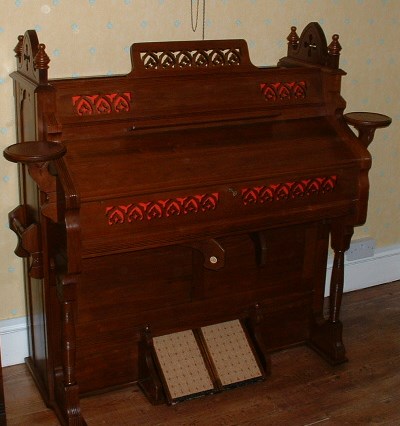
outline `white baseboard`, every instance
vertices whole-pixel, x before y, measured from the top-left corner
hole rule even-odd
[[[345,263],[345,291],[347,292],[395,281],[400,279],[400,245],[397,245],[377,250],[374,256],[372,257]],[[28,337],[27,326],[25,317],[5,320],[0,321],[0,333],[2,366],[8,366],[23,363],[26,356],[28,356]],[[326,288],[328,292],[330,278],[332,267],[332,260],[329,259],[327,269],[327,283]]]
[[[386,247],[381,249],[377,249],[373,257],[352,261],[346,261],[345,266],[344,291],[348,292],[395,281],[400,279],[400,244],[394,246]],[[332,269],[332,259],[328,260],[326,283],[326,295],[328,295],[330,278]]]
[[[0,321],[0,332],[1,354],[2,367],[23,363],[25,358],[29,355],[28,342],[27,317],[19,317]]]

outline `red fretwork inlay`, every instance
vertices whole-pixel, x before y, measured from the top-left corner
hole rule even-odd
[[[88,115],[109,114],[114,113],[129,112],[131,108],[130,104],[132,96],[131,92],[126,92],[122,93],[101,94],[89,95],[80,95],[72,97],[72,102],[75,114],[82,116]]]
[[[305,81],[298,81],[296,82],[286,82],[264,83],[260,83],[261,90],[267,102],[273,102],[289,100],[296,99],[302,99],[306,98],[307,85]]]
[[[180,198],[171,198],[171,199],[146,202],[133,203],[126,205],[112,206],[106,207],[106,215],[109,225],[120,224],[128,222],[168,218],[172,216],[187,215],[187,214],[211,211],[216,209],[219,199],[219,192],[215,193],[189,196]]]
[[[337,181],[337,176],[333,175],[334,176],[322,177],[318,177],[296,181],[268,185],[250,188],[244,188],[241,190],[242,200],[244,205],[285,200],[299,198],[307,196],[325,194],[331,192],[335,188]]]

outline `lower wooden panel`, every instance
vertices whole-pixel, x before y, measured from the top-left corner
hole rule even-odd
[[[151,406],[148,401],[135,386],[81,399],[82,410],[88,425],[127,425],[131,424],[144,425],[160,424],[174,426],[178,423],[212,425],[242,424],[269,425],[315,424],[392,425],[400,424],[399,404],[400,400],[400,371],[399,367],[400,355],[399,335],[400,307],[400,281],[344,294],[342,316],[345,327],[346,344],[351,362],[332,369],[305,345],[272,354],[273,374],[264,382],[235,391],[186,402],[178,407],[170,407],[165,405]],[[55,414],[44,405],[30,375],[24,365],[16,365],[3,369],[8,424],[52,426],[58,424]]]
[[[138,344],[141,332],[148,324],[155,336],[245,317],[257,302],[260,306],[264,317],[261,327],[267,349],[272,350],[305,341],[308,337],[312,315],[320,304],[316,303],[314,294],[322,294],[314,287],[324,285],[319,278],[321,274],[317,252],[315,262],[310,262],[307,250],[327,245],[326,235],[317,224],[264,231],[264,237],[267,242],[266,261],[262,267],[257,266],[255,248],[251,238],[247,234],[218,240],[226,252],[225,267],[217,271],[205,269],[198,261],[198,253],[187,247],[170,247],[149,251],[113,255],[112,259],[96,258],[84,260],[83,271],[78,287],[78,305],[76,329],[77,345],[76,373],[81,394],[138,380]]]

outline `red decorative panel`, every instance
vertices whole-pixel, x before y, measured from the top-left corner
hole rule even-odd
[[[244,205],[293,199],[308,196],[325,194],[331,192],[336,187],[337,177],[333,175],[328,177],[318,177],[285,183],[271,184],[267,186],[262,186],[250,188],[244,188],[241,190],[242,200]]]
[[[124,93],[101,94],[89,95],[79,95],[71,97],[75,114],[82,116],[86,115],[109,114],[114,113],[129,112],[131,108],[130,105],[132,95],[129,91]]]
[[[289,100],[296,99],[302,99],[306,98],[307,85],[305,81],[299,81],[297,82],[286,82],[264,83],[260,84],[261,90],[267,102],[273,102]]]
[[[210,194],[196,195],[179,198],[146,202],[132,203],[127,205],[113,206],[106,207],[106,215],[109,225],[120,224],[128,222],[158,219],[167,218],[173,216],[185,215],[195,213],[211,211],[216,209],[219,199],[219,193],[212,193]]]

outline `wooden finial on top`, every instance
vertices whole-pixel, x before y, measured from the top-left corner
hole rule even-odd
[[[18,38],[18,42],[14,49],[15,55],[18,59],[21,59],[23,50],[23,39],[24,39],[23,35],[19,35]]]
[[[48,65],[50,61],[50,59],[46,53],[45,50],[45,45],[41,43],[38,47],[38,51],[34,59],[34,65],[36,69],[40,69],[42,70],[47,69],[50,67]]]
[[[332,41],[328,47],[327,50],[328,51],[327,64],[328,65],[334,68],[338,68],[339,66],[339,60],[340,52],[342,48],[338,40],[339,40],[339,35],[335,33],[332,37]]]
[[[334,34],[332,37],[332,41],[328,47],[328,53],[331,55],[335,56],[340,55],[340,50],[341,52],[342,48],[338,40],[339,40],[339,36],[338,34]]]
[[[289,48],[296,49],[298,45],[299,41],[299,35],[298,37],[296,30],[298,29],[294,26],[292,26],[291,29],[291,31],[287,38],[288,42]]]

